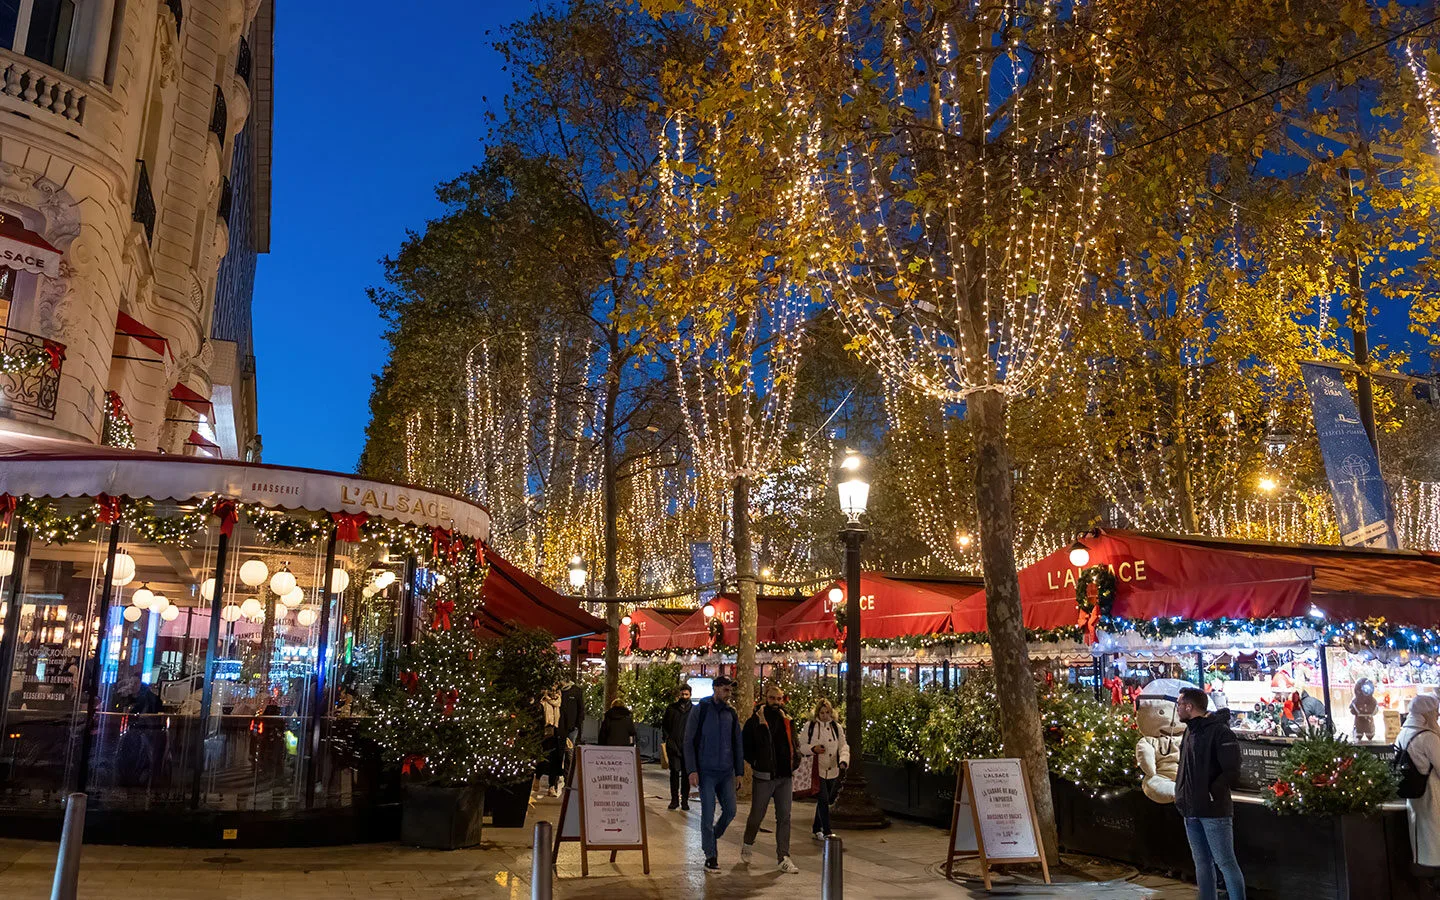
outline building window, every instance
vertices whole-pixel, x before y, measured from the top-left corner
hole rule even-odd
[[[68,57],[75,7],[73,0],[0,0],[0,45],[57,69],[64,70]]]
[[[0,327],[8,327],[11,305],[14,299],[18,272],[11,268],[0,266]]]

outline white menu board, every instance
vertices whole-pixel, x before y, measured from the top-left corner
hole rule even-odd
[[[968,760],[969,779],[966,786],[979,828],[979,839],[987,860],[1032,859],[1040,856],[1024,772],[1019,759]]]
[[[637,847],[644,843],[641,816],[642,799],[636,752],[633,747],[616,747],[585,745],[580,748],[579,763],[583,803],[584,843],[592,847],[612,846]]]

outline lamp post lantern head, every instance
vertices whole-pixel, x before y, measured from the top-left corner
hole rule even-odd
[[[702,609],[702,614],[705,619],[713,618],[716,613],[716,610],[713,604],[707,603]]]
[[[577,591],[581,591],[585,586],[587,578],[587,572],[583,562],[580,556],[577,555],[571,558],[568,575],[570,584],[573,590]]]
[[[1090,551],[1077,539],[1073,544],[1069,552],[1069,560],[1072,565],[1082,569],[1090,563]]]
[[[828,593],[828,598],[832,606],[841,604],[844,600],[844,592],[840,587],[836,586],[831,588]]]
[[[853,452],[848,452],[840,466],[842,475],[845,479],[837,485],[840,506],[850,524],[857,524],[867,509],[870,484],[861,474],[862,456]]]
[[[623,616],[621,620],[621,624],[628,627],[630,625],[631,625],[633,620],[632,616],[628,615]]]
[[[1276,491],[1278,484],[1275,478],[1269,475],[1262,475],[1258,480],[1258,489],[1266,494],[1271,494]]]

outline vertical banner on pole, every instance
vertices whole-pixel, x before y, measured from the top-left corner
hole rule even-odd
[[[694,580],[696,585],[711,585],[699,592],[698,601],[701,606],[713,600],[716,594],[713,584],[715,580],[715,570],[713,545],[708,542],[691,542],[690,547],[690,553]]]
[[[1378,458],[1366,432],[1354,400],[1340,373],[1325,366],[1302,362],[1300,368],[1311,398],[1315,424],[1335,508],[1342,542],[1346,545],[1393,549],[1398,547],[1388,493],[1381,474]]]

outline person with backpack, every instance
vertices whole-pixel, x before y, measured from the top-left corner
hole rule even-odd
[[[1175,806],[1182,816],[1195,865],[1199,900],[1217,900],[1215,869],[1220,868],[1230,900],[1243,900],[1245,893],[1244,879],[1234,852],[1233,807],[1230,791],[1240,772],[1240,753],[1238,741],[1229,724],[1230,712],[1227,708],[1208,714],[1209,698],[1201,688],[1187,687],[1180,690],[1176,705],[1177,716],[1185,725],[1175,786]]]
[[[1406,800],[1411,844],[1416,865],[1431,867],[1440,866],[1440,770],[1436,769],[1440,760],[1440,701],[1433,695],[1421,694],[1412,699],[1406,720],[1397,737],[1395,768],[1399,777],[1399,795]]]
[[[821,698],[817,704],[810,722],[805,726],[799,742],[802,748],[802,766],[815,764],[818,781],[815,813],[812,825],[812,831],[816,840],[821,841],[831,833],[829,811],[839,792],[840,777],[849,766],[850,753],[844,730],[835,719],[833,706],[828,699]]]
[[[738,715],[729,703],[734,682],[727,675],[714,678],[712,696],[696,705],[686,720],[684,742],[685,766],[691,785],[699,788],[702,815],[701,839],[706,874],[720,874],[717,844],[736,814],[736,794],[744,774],[743,737]],[[718,820],[714,818],[717,801],[722,810]]]

